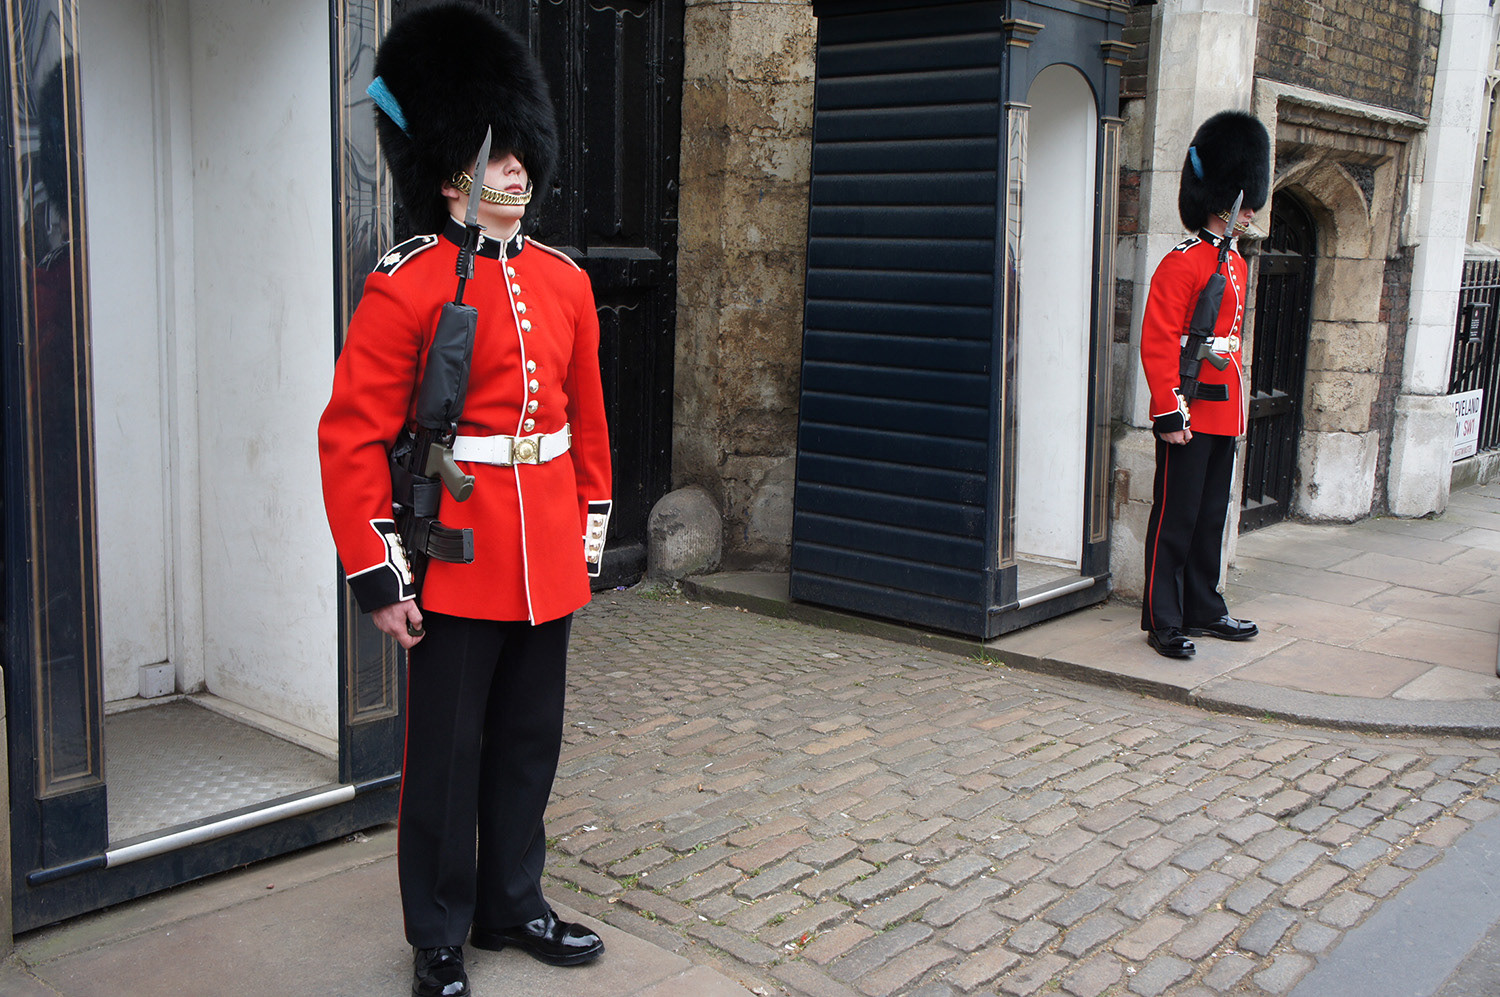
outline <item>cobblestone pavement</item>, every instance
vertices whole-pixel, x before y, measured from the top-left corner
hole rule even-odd
[[[1476,822],[1500,811],[1500,742],[1355,734],[1224,716],[867,637],[631,592],[603,594],[577,618],[571,666],[568,734],[548,826],[553,845],[548,875],[575,890],[568,904],[715,964],[760,992],[832,997],[1070,994],[1199,997],[1287,993],[1330,947]]]

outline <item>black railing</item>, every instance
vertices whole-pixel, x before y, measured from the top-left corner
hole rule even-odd
[[[1482,451],[1500,448],[1500,259],[1465,260],[1456,323],[1449,389],[1449,394],[1479,389],[1484,391],[1478,449]]]

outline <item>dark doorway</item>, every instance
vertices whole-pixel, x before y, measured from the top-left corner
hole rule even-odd
[[[614,502],[603,569],[596,588],[635,583],[644,573],[646,527],[651,507],[669,488],[676,284],[678,157],[681,122],[683,0],[599,0],[586,4],[516,0],[485,0],[485,4],[530,42],[547,74],[558,113],[562,147],[555,190],[541,206],[534,234],[541,241],[567,252],[589,274],[599,309],[601,332],[600,354],[614,462]],[[393,4],[395,15],[421,4],[408,1]]]
[[[1285,519],[1290,509],[1301,421],[1301,405],[1311,314],[1316,232],[1312,218],[1294,198],[1284,192],[1273,197],[1270,231],[1260,250],[1250,387],[1248,437],[1239,530],[1248,531]]]

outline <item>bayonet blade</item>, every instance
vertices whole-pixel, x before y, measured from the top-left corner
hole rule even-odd
[[[472,229],[478,226],[478,212],[482,194],[486,168],[489,162],[492,140],[492,130],[488,126],[472,173],[472,182],[465,219],[466,226]]]

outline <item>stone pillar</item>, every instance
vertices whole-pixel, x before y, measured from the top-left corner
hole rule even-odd
[[[1380,389],[1380,370],[1383,365],[1387,328],[1377,321],[1386,264],[1384,242],[1374,232],[1370,241],[1342,237],[1336,245],[1331,239],[1324,255],[1320,257],[1315,318],[1309,330],[1302,432],[1298,439],[1298,483],[1292,505],[1296,515],[1317,521],[1355,521],[1371,514],[1380,434],[1372,425],[1372,415]],[[1369,212],[1383,214],[1373,205]]]
[[[1120,273],[1134,281],[1134,295],[1128,353],[1118,361],[1125,368],[1124,429],[1115,442],[1115,517],[1111,547],[1111,568],[1115,592],[1136,598],[1142,593],[1142,548],[1151,502],[1154,444],[1150,431],[1149,392],[1139,361],[1139,330],[1152,271],[1165,253],[1185,237],[1177,209],[1177,195],[1183,156],[1196,127],[1211,114],[1227,109],[1249,109],[1253,86],[1258,0],[1187,0],[1153,7],[1146,99],[1128,106],[1123,166],[1141,171],[1139,232],[1120,241]]]
[[[685,49],[673,455],[673,487],[695,484],[705,487],[725,513],[725,567],[784,567],[789,561],[792,473],[796,442],[816,25],[807,0],[766,0],[756,3],[686,0]]]
[[[1483,112],[1484,82],[1491,63],[1496,17],[1487,0],[1449,0],[1443,4],[1442,31],[1417,209],[1409,326],[1392,438],[1387,488],[1389,511],[1400,516],[1420,516],[1446,508],[1450,485],[1453,412],[1440,400],[1446,391],[1469,218],[1476,151]]]

